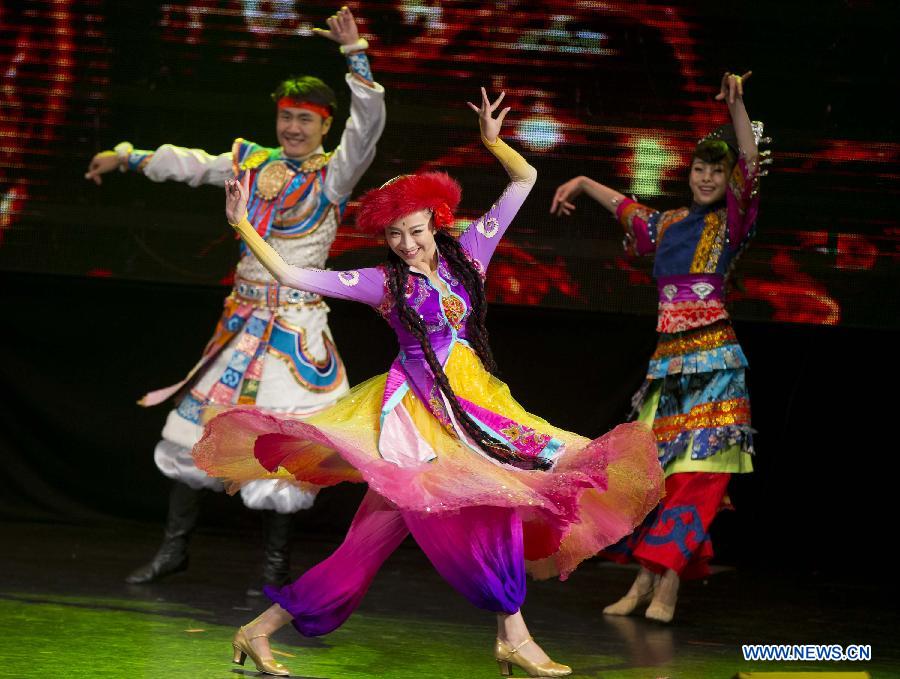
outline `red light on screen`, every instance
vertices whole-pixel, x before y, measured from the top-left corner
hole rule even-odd
[[[54,152],[52,145],[62,137],[80,56],[84,56],[86,50],[78,50],[72,39],[77,34],[72,25],[77,20],[91,20],[82,9],[76,10],[72,0],[49,0],[29,3],[27,7],[1,14],[3,30],[15,36],[3,42],[12,49],[0,53],[0,137],[3,141],[4,158],[0,166],[0,244],[8,229],[12,228],[27,210],[33,187],[40,181],[45,183],[47,157]]]
[[[471,133],[463,103],[482,83],[495,93],[504,89],[513,108],[506,134],[539,170],[539,183],[499,252],[488,289],[493,298],[505,302],[619,311],[625,298],[642,313],[653,313],[649,265],[621,256],[619,229],[605,213],[600,225],[587,222],[598,217],[580,201],[574,218],[561,221],[546,214],[547,189],[577,174],[588,174],[661,210],[687,199],[685,175],[691,149],[702,135],[727,119],[726,110],[711,97],[720,76],[701,58],[714,31],[696,7],[648,2],[594,4],[554,1],[542,3],[379,2],[358,8],[362,32],[372,39],[370,53],[376,78],[389,91],[388,136],[396,143],[380,145],[375,164],[359,189],[378,184],[401,170],[444,168],[459,178],[466,190],[462,218],[489,206],[503,186],[492,160]],[[739,313],[782,320],[830,324],[855,315],[850,294],[880,278],[900,256],[900,236],[881,204],[896,196],[900,143],[823,138],[811,133],[798,140],[776,130],[776,179],[762,181],[763,203],[757,236],[740,264],[747,288],[736,298]],[[0,20],[9,37],[0,48],[0,138],[5,156],[0,164],[0,242],[43,202],[51,190],[47,172],[61,152],[84,154],[88,144],[107,143],[118,131],[108,130],[108,62],[106,5],[98,0],[42,0],[5,13]],[[217,95],[216,83],[239,61],[241,74],[266,73],[269,82],[296,71],[318,71],[318,56],[327,43],[311,34],[335,8],[331,2],[199,0],[160,4],[153,27],[140,35],[171,87],[187,92],[196,86]],[[353,232],[352,205],[331,254],[341,264],[381,246]],[[88,247],[76,254],[78,271],[128,276]],[[191,249],[195,259],[231,256],[218,233]],[[840,210],[858,195],[872,196],[872,206],[853,214]],[[139,263],[160,278],[176,275],[157,264],[169,255],[162,251],[155,261]],[[80,136],[78,150],[62,149],[59,141]],[[260,131],[236,129],[230,135],[254,135]],[[436,115],[422,115],[423,101]],[[795,197],[790,180],[801,188]]]
[[[840,269],[856,269],[869,270],[875,266],[878,256],[878,250],[874,244],[865,237],[859,234],[852,234],[842,233],[837,236],[837,251],[836,266]]]

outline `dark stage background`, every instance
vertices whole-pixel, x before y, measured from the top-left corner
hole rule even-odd
[[[359,185],[361,190],[418,167],[441,167],[454,173],[465,187],[462,217],[479,215],[500,193],[506,178],[476,139],[474,118],[464,104],[485,84],[493,93],[505,88],[513,110],[504,132],[540,171],[540,181],[495,260],[490,291],[494,301],[605,312],[652,313],[656,299],[647,261],[628,260],[622,252],[620,230],[606,213],[582,199],[575,219],[549,217],[550,198],[559,182],[586,173],[661,209],[683,205],[687,198],[686,168],[696,141],[727,118],[726,107],[713,99],[723,70],[755,71],[748,85],[748,108],[774,138],[775,172],[762,183],[765,197],[758,236],[743,260],[733,302],[738,318],[838,325],[898,328],[896,201],[900,192],[896,105],[890,91],[896,69],[897,3],[855,2],[783,3],[704,2],[373,2],[354,7],[369,37],[375,77],[387,87],[388,122],[375,163]],[[89,0],[39,1],[5,4],[0,19],[3,161],[0,166],[0,269],[210,285],[228,279],[237,248],[221,220],[221,191],[151,183],[138,176],[110,177],[100,189],[79,180],[91,155],[126,138],[142,149],[169,143],[225,153],[237,135],[274,146],[273,106],[267,94],[289,73],[312,72],[335,84],[342,103],[330,144],[337,143],[348,104],[343,60],[332,43],[309,35],[335,8],[332,2],[206,0],[160,3]],[[349,268],[378,261],[381,247],[346,228],[334,249],[334,265]]]
[[[224,289],[18,274],[0,276],[0,302],[10,323],[0,336],[0,350],[13,360],[0,362],[0,381],[4,406],[0,411],[0,455],[4,464],[1,518],[101,522],[114,517],[162,521],[169,482],[157,471],[151,456],[165,417],[165,407],[144,410],[133,403],[145,389],[180,379],[215,323]],[[755,473],[731,483],[736,512],[720,516],[714,528],[720,562],[771,568],[825,570],[832,568],[870,569],[892,524],[897,444],[890,417],[884,427],[879,397],[887,393],[884,374],[877,366],[897,348],[896,332],[737,321],[736,328],[751,363],[749,376],[758,454]],[[557,424],[591,436],[599,434],[626,418],[630,396],[640,383],[655,340],[653,316],[564,312],[497,305],[489,313],[489,326],[502,374],[522,403]],[[354,384],[382,371],[392,357],[391,335],[377,314],[359,305],[334,301],[331,325]],[[345,484],[322,492],[313,510],[298,514],[298,533],[340,534],[348,524],[363,489]],[[203,519],[207,528],[255,530],[259,514],[244,510],[239,499],[208,493]],[[156,313],[160,300],[166,300],[165,313]]]
[[[897,445],[888,412],[898,325],[897,116],[890,85],[897,67],[895,4],[870,2],[618,3],[522,2],[367,3],[352,6],[371,41],[373,70],[387,91],[388,127],[361,190],[416,167],[445,167],[464,183],[464,217],[483,211],[503,187],[503,176],[476,143],[472,117],[463,104],[481,84],[508,91],[510,136],[541,172],[538,185],[503,246],[490,278],[492,338],[504,377],[526,406],[562,426],[593,436],[623,420],[655,342],[650,262],[625,259],[615,222],[582,199],[573,220],[552,219],[547,212],[555,186],[576,174],[588,174],[663,209],[684,204],[684,168],[696,139],[724,120],[725,108],[711,100],[722,71],[754,69],[746,99],[752,117],[766,121],[777,163],[764,182],[759,234],[737,269],[735,324],[751,362],[750,380],[758,448],[757,473],[733,483],[737,512],[720,518],[716,529],[721,560],[767,567],[867,567],[859,552],[883,543]],[[4,4],[0,10],[0,347],[0,449],[4,474],[0,518],[49,520],[161,519],[167,484],[151,460],[166,409],[142,410],[133,403],[143,391],[177,381],[195,361],[218,316],[238,249],[221,217],[221,190],[152,183],[138,176],[110,176],[99,189],[81,178],[91,155],[126,138],[144,149],[168,142],[222,152],[237,135],[274,145],[273,110],[267,94],[284,74],[311,72],[339,85],[345,64],[333,45],[307,34],[337,7],[327,3],[206,1],[165,3],[61,0]],[[354,384],[384,369],[392,355],[392,339],[369,309],[333,303],[332,327]],[[301,530],[337,534],[348,521],[360,488],[324,491],[315,508],[301,516]],[[371,264],[381,248],[344,226],[334,251],[333,267]],[[238,501],[210,495],[207,526],[254,525]],[[342,109],[331,143],[338,137],[349,98],[342,87],[337,89]]]

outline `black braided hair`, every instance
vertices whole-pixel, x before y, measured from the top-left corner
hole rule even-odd
[[[499,461],[521,469],[547,469],[552,465],[549,461],[538,458],[530,458],[523,456],[506,444],[483,431],[465,411],[460,404],[445,372],[432,347],[424,321],[407,303],[406,290],[410,272],[409,266],[391,250],[387,265],[387,284],[402,323],[419,342],[427,362],[435,378],[435,382],[451,408],[456,420],[468,436],[489,456]],[[476,352],[487,367],[494,364],[488,343],[484,320],[486,316],[486,303],[483,284],[478,272],[465,256],[459,243],[451,236],[437,232],[436,238],[454,275],[462,279],[470,297],[472,312],[468,321],[473,332],[473,347],[477,343]]]
[[[479,271],[468,257],[457,239],[442,231],[436,231],[435,240],[452,271],[462,282],[470,299],[471,312],[467,320],[467,334],[468,340],[481,360],[486,370],[493,374],[497,374],[497,366],[490,347],[487,327],[486,326],[487,304],[483,278]]]

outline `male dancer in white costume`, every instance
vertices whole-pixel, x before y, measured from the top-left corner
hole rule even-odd
[[[360,38],[352,13],[345,7],[327,20],[329,30],[315,29],[317,33],[338,43],[348,62],[347,84],[351,92],[351,113],[337,149],[326,154],[321,144],[331,125],[336,104],[334,92],[319,79],[305,76],[283,81],[272,95],[277,107],[276,130],[280,148],[271,149],[237,138],[231,151],[214,157],[202,150],[163,145],[155,151],[140,151],[125,141],[93,158],[85,177],[101,184],[101,175],[116,169],[141,173],[153,181],[176,180],[195,187],[205,183],[223,187],[227,178],[249,171],[253,190],[249,217],[258,231],[287,262],[302,267],[324,268],[342,212],[356,183],[372,162],[385,122],[384,89],[374,81],[365,51],[369,43]],[[170,412],[154,455],[159,470],[173,480],[164,539],[154,558],[125,578],[132,585],[154,581],[188,567],[188,540],[198,518],[201,489],[222,490],[222,484],[195,467],[190,450],[202,435],[201,410],[208,405],[252,404],[277,411],[308,414],[328,406],[348,390],[346,374],[327,325],[328,309],[321,297],[278,285],[252,254],[244,251],[235,271],[234,286],[214,334],[200,360],[181,383],[145,395],[140,404],[155,405],[177,394],[176,408]],[[289,528],[292,513],[311,506],[316,494],[278,481],[260,480],[240,489],[246,507],[265,511],[265,553],[261,584],[284,584],[289,570]]]

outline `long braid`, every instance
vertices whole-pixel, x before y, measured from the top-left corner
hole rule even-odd
[[[409,266],[392,251],[389,255],[387,280],[388,288],[396,306],[400,320],[410,333],[419,341],[428,364],[435,378],[435,382],[450,406],[456,420],[470,438],[475,441],[484,452],[495,459],[522,469],[541,469],[550,467],[545,460],[525,458],[505,444],[482,430],[463,409],[454,392],[447,376],[431,345],[423,319],[407,304],[406,291],[409,274]]]
[[[454,274],[461,279],[470,299],[471,312],[467,322],[468,340],[478,355],[487,371],[493,374],[497,374],[497,366],[490,347],[488,333],[486,325],[487,305],[484,283],[481,274],[467,256],[458,240],[452,236],[438,230],[435,234],[435,239]]]

